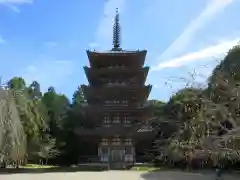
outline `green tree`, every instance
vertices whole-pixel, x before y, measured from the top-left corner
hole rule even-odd
[[[37,82],[33,82],[28,88],[23,78],[18,77],[14,77],[8,82],[8,86],[14,93],[15,91],[15,98],[14,98],[21,121],[26,136],[27,144],[27,151],[28,159],[32,161],[40,160],[42,157],[39,156],[39,154],[43,148],[43,146],[47,144],[43,143],[48,127],[48,125],[46,121],[47,117],[46,110],[41,102],[40,97],[40,87],[38,83]]]
[[[43,94],[43,96],[41,100],[45,107],[46,107],[49,120],[49,132],[50,134],[54,139],[56,145],[56,149],[60,154],[58,155],[62,156],[64,155],[67,147],[66,146],[67,141],[71,141],[71,138],[67,139],[66,138],[66,128],[65,124],[68,119],[68,112],[70,109],[70,103],[68,99],[65,95],[56,93],[55,89],[53,87],[49,87],[48,91],[47,92]]]
[[[227,55],[213,71],[212,75],[209,79],[209,83],[207,89],[191,88],[185,88],[176,93],[169,101],[166,105],[166,115],[172,119],[177,120],[179,127],[177,132],[172,135],[167,141],[165,147],[160,149],[162,157],[160,158],[167,157],[169,163],[185,160],[190,167],[193,159],[200,158],[201,162],[208,161],[215,164],[220,162],[222,160],[239,161],[239,154],[240,146],[239,136],[240,132],[239,121],[239,108],[240,102],[239,95],[240,91],[239,86],[239,64],[238,60],[240,56],[240,50],[239,46],[236,46],[231,49]]]
[[[25,135],[17,109],[15,102],[14,103],[15,94],[14,92],[10,90],[6,90],[1,87],[0,88],[0,141],[0,166],[5,166],[11,162],[12,161],[20,163],[20,161],[24,161],[25,160],[26,150],[26,140]]]

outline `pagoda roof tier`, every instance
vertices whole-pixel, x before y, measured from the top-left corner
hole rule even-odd
[[[109,127],[104,126],[92,128],[93,129],[76,128],[75,131],[77,134],[82,135],[99,135],[103,137],[112,137],[116,136],[116,135],[129,137],[130,136],[136,137],[143,133],[146,135],[146,133],[154,133],[154,129],[149,125],[148,125],[138,124],[140,125],[126,127],[122,126],[116,127],[109,126]]]
[[[120,80],[124,81],[133,79],[137,78],[138,81],[143,82],[140,84],[144,84],[149,71],[149,67],[145,67],[136,69],[124,68],[102,68],[96,69],[98,68],[90,68],[86,66],[85,65],[84,70],[86,75],[89,83],[90,84],[95,81],[100,81],[100,79],[112,79]]]
[[[141,116],[140,115],[132,117],[133,118],[128,118],[129,121],[131,125],[137,124],[141,122],[151,122],[153,117],[152,117],[149,115],[150,113],[146,114],[145,114]],[[85,117],[88,117],[89,121],[93,122],[97,125],[101,125],[104,121],[104,115],[95,114],[95,116],[92,114],[90,114]],[[124,115],[121,114],[121,115],[118,114],[119,117],[121,117],[120,120],[119,126],[120,125],[124,126],[125,125],[123,119]],[[113,124],[114,120],[115,119],[111,118],[109,119],[112,124]]]
[[[100,52],[87,50],[87,53],[89,61],[91,67],[102,67],[107,66],[118,63],[121,64],[127,65],[127,66],[135,68],[142,67],[144,64],[147,51],[146,50],[128,51],[123,50],[119,51],[110,51]]]
[[[147,106],[148,107],[142,107],[136,108],[124,107],[122,108],[114,106],[115,107],[103,106],[86,106],[85,108],[85,112],[87,116],[92,116],[94,117],[99,116],[99,117],[103,115],[104,114],[118,114],[116,113],[123,114],[131,114],[133,116],[140,116],[145,117],[147,118],[152,116],[152,112],[151,107]]]
[[[149,85],[141,87],[133,88],[130,86],[118,86],[106,87],[102,87],[94,88],[90,86],[82,85],[83,92],[86,99],[90,104],[91,100],[98,102],[102,102],[106,100],[116,100],[114,99],[121,100],[128,100],[132,101],[133,99],[131,98],[135,97],[137,102],[142,102],[146,101],[151,91],[152,87],[153,86]]]

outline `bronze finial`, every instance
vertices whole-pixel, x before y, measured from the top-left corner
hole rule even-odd
[[[113,49],[111,50],[118,51],[116,50],[121,50],[120,45],[120,36],[121,30],[119,20],[119,15],[118,8],[116,8],[116,13],[114,21],[113,30]]]

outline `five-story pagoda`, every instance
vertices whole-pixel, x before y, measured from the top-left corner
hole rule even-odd
[[[94,134],[99,136],[100,141],[99,143],[98,154],[102,163],[107,165],[111,168],[124,168],[135,163],[135,150],[136,134],[140,132],[139,127],[141,127],[144,121],[148,120],[152,112],[145,106],[146,102],[152,87],[151,85],[145,85],[146,78],[150,67],[143,67],[147,51],[146,50],[138,51],[125,51],[120,48],[120,32],[119,15],[116,11],[115,21],[113,29],[113,48],[109,51],[105,52],[87,51],[88,59],[89,57],[90,67],[84,67],[85,72],[89,82],[89,86],[82,85],[83,92],[87,102],[86,111],[86,115],[88,119],[95,122]]]

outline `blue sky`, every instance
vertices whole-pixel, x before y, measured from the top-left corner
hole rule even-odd
[[[87,82],[82,66],[89,65],[85,50],[89,48],[94,48],[101,50],[109,50],[112,45],[112,25],[116,7],[120,9],[120,20],[122,28],[122,48],[127,49],[148,49],[146,64],[152,69],[146,82],[154,86],[150,98],[166,100],[177,90],[187,85],[202,86],[214,67],[228,49],[238,43],[240,35],[240,24],[237,19],[240,15],[240,0],[116,0],[0,0],[0,49],[1,75],[5,81],[14,76],[23,76],[28,83],[36,79],[45,91],[49,86],[54,86],[58,92],[66,93],[70,99],[72,94],[79,85]],[[195,80],[193,84],[193,75]]]

